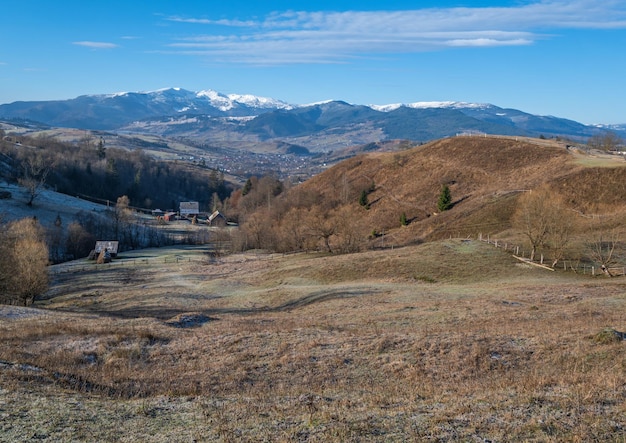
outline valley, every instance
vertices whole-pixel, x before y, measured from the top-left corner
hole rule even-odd
[[[251,149],[218,148],[162,135],[24,127],[5,136],[2,169],[10,177],[14,159],[26,154],[75,152],[91,161],[88,184],[109,183],[113,163],[150,192],[167,191],[194,176],[194,186],[176,188],[181,202],[202,183],[223,180],[214,171],[222,171],[233,188],[221,188],[220,211],[240,222],[220,227],[186,220],[163,220],[128,205],[128,198],[108,207],[44,189],[29,206],[27,191],[13,183],[3,183],[0,212],[15,218],[35,218],[50,232],[68,227],[86,236],[89,249],[98,234],[127,240],[112,262],[100,264],[79,255],[46,267],[49,287],[28,306],[0,305],[0,440],[185,442],[190,441],[390,441],[622,441],[626,436],[622,418],[626,412],[625,305],[624,276],[601,273],[601,264],[624,267],[626,254],[623,225],[626,220],[626,163],[621,155],[562,140],[518,136],[459,135],[425,143],[391,140],[350,147],[325,154],[296,155],[276,152],[294,145],[265,140]],[[527,222],[528,215],[544,223],[543,240],[534,242],[536,225]],[[438,209],[443,186],[451,193],[450,206]],[[58,232],[59,245],[78,246],[68,234]],[[70,176],[80,177],[81,168],[60,162]],[[158,248],[141,246],[143,237],[162,243]],[[107,151],[98,159],[98,143]]]

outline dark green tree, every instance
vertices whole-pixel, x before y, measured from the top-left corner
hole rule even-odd
[[[446,211],[452,207],[452,199],[450,190],[448,185],[443,184],[438,200],[437,207],[440,212]]]
[[[403,211],[400,217],[400,220],[401,226],[407,226],[408,224],[408,223],[405,211],[404,213]]]
[[[364,189],[361,193],[359,200],[359,204],[367,209],[369,209],[368,194],[369,193],[365,190]]]
[[[104,141],[101,137],[100,139],[97,147],[97,155],[99,159],[104,159],[106,156],[106,151],[104,145]]]
[[[252,182],[250,178],[246,181],[246,182],[242,190],[241,195],[244,196],[248,194],[251,191],[252,187]]]

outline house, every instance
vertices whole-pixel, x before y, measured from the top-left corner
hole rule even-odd
[[[95,247],[94,252],[97,257],[101,252],[105,250],[109,253],[111,257],[116,257],[118,253],[118,249],[119,243],[118,241],[97,241]]]
[[[222,226],[220,227],[226,226],[227,222],[226,218],[217,210],[211,214],[208,218],[208,224],[212,226]]]

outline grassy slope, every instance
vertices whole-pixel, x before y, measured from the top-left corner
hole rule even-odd
[[[198,249],[166,249],[126,253],[112,265],[99,266],[83,261],[53,266],[52,288],[37,310],[19,311],[0,308],[0,442],[36,439],[88,441],[480,441],[625,441],[624,418],[626,399],[626,360],[623,343],[610,330],[624,331],[625,281],[528,268],[501,250],[477,241],[445,240],[414,246],[339,256],[304,254],[288,256],[236,255],[211,260]],[[389,244],[408,244],[415,238],[430,239],[507,231],[517,192],[549,182],[555,192],[564,193],[575,209],[586,214],[622,214],[624,197],[624,163],[580,154],[548,141],[495,138],[454,138],[397,153],[368,155],[343,162],[304,184],[327,195],[340,195],[345,182],[356,196],[374,180],[377,189],[370,195],[371,209],[361,214],[370,228],[387,229]],[[456,203],[451,211],[433,216],[441,183],[449,183]],[[412,221],[408,227],[397,228],[398,217],[403,210]]]
[[[624,280],[549,272],[524,266],[499,249],[476,241],[449,240],[411,247],[341,256],[306,254],[290,256],[234,255],[210,263],[200,250],[168,249],[127,253],[111,266],[80,262],[56,266],[49,298],[38,305],[47,309],[26,318],[3,318],[0,328],[0,382],[0,441],[38,439],[88,441],[456,441],[461,440],[622,441],[626,436],[622,421],[626,396],[624,343],[597,334],[609,326],[624,331]],[[181,328],[186,317],[195,327]]]
[[[625,212],[626,163],[620,158],[587,154],[567,149],[563,143],[545,140],[508,137],[456,137],[437,141],[404,151],[392,153],[373,153],[346,160],[301,185],[303,189],[313,190],[324,196],[321,201],[338,196],[349,195],[342,205],[348,208],[363,227],[365,236],[373,230],[388,233],[395,244],[409,244],[416,239],[429,240],[447,238],[451,235],[461,237],[503,233],[510,229],[510,219],[520,192],[535,189],[547,183],[554,192],[563,194],[570,203],[573,209],[587,213],[597,211]],[[435,215],[438,197],[442,184],[449,184],[455,206],[449,211]],[[357,203],[361,191],[370,187],[373,182],[377,187],[369,196],[370,210],[361,209]],[[403,211],[411,223],[400,229],[399,219]]]

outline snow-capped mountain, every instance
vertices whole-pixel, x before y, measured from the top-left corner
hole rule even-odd
[[[424,102],[416,102],[404,104],[405,103],[399,103],[383,105],[368,105],[373,109],[383,112],[389,112],[397,109],[401,107],[406,107],[416,109],[439,109],[443,108],[452,109],[465,109],[472,108],[474,109],[487,108],[493,105],[488,104],[474,103],[450,101],[426,101]]]
[[[146,92],[122,92],[111,94],[87,95],[67,100],[22,102],[0,105],[0,118],[20,118],[37,121],[53,126],[108,130],[112,130],[138,120],[168,116],[173,116],[184,113],[189,114],[225,117],[229,116],[233,117],[254,116],[269,110],[292,109],[292,105],[279,100],[251,95],[233,94],[224,94],[211,90],[195,92],[179,88],[169,88]]]
[[[305,137],[325,132],[329,134],[351,134],[345,138],[354,142],[401,138],[424,141],[466,132],[480,132],[505,135],[554,136],[585,138],[606,129],[552,116],[538,116],[514,109],[505,109],[491,104],[448,101],[401,103],[382,105],[358,105],[332,100],[305,105],[294,105],[275,99],[243,94],[225,94],[209,89],[196,92],[178,88],[169,88],[146,92],[124,92],[112,94],[86,95],[69,100],[22,102],[0,105],[0,119],[24,119],[59,127],[102,130],[152,131],[164,135],[202,136],[206,142],[216,130],[233,132],[262,140]],[[613,130],[623,137],[626,133],[622,126],[613,126]],[[357,134],[365,134],[360,138],[355,138]]]

